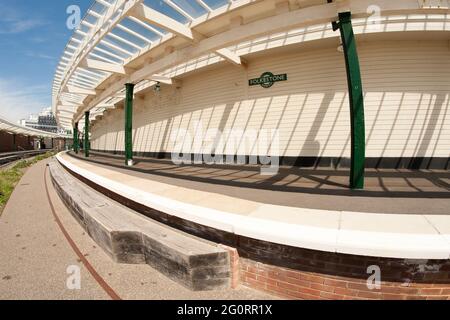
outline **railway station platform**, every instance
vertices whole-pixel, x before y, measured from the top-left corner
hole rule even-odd
[[[241,199],[269,204],[310,209],[403,214],[450,214],[450,172],[446,170],[367,169],[365,190],[352,191],[348,189],[348,170],[304,169],[293,167],[281,167],[278,174],[273,176],[261,175],[259,166],[185,165],[180,167],[167,159],[143,158],[135,158],[135,165],[131,168],[124,165],[123,156],[92,152],[89,158],[70,152],[69,157],[136,177],[189,189],[216,193]]]
[[[57,160],[64,169],[90,187],[145,216],[198,237],[220,244],[229,249],[231,262],[237,265],[240,282],[250,287],[289,298],[312,299],[418,299],[448,299],[450,295],[450,175],[448,171],[368,170],[366,191],[349,191],[346,184],[348,174],[344,171],[314,170],[301,170],[297,168],[280,168],[279,174],[271,177],[259,175],[259,167],[201,166],[177,166],[168,160],[136,158],[135,167],[125,167],[123,157],[93,152],[88,159],[70,152],[58,154]],[[375,290],[369,288],[366,282],[374,265],[381,273],[381,287]]]

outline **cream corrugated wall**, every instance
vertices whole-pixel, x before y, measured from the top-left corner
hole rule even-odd
[[[330,48],[279,54],[268,54],[264,57],[251,60],[247,70],[229,65],[207,71],[200,71],[184,79],[181,89],[163,86],[160,94],[148,93],[143,101],[136,104],[134,116],[134,152],[172,152],[175,145],[183,144],[183,151],[197,152],[194,135],[199,133],[208,151],[213,144],[216,154],[242,153],[244,149],[246,154],[266,153],[267,149],[258,151],[253,138],[256,132],[275,134],[271,129],[278,129],[280,139],[273,140],[271,153],[287,156],[304,156],[349,157],[350,132],[347,87],[343,55],[334,48]],[[450,53],[448,41],[398,41],[358,43],[365,95],[367,157],[450,157],[450,116],[449,105],[450,83]],[[112,110],[92,128],[92,149],[124,151],[123,110]],[[248,79],[259,77],[265,70],[275,74],[288,73],[288,82],[279,82],[269,89],[248,86]],[[222,140],[215,140],[216,133],[211,132],[206,136],[207,129],[217,129],[224,133]],[[245,141],[234,140],[245,131],[249,139]]]

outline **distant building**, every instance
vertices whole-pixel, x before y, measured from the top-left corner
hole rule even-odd
[[[51,106],[50,108],[46,108],[42,110],[42,112],[37,115],[35,114],[30,115],[28,119],[24,119],[19,122],[23,126],[39,130],[54,133],[66,133],[65,129],[58,128],[57,122],[55,117],[52,111]]]

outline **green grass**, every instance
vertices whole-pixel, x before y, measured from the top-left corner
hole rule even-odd
[[[0,214],[8,201],[15,187],[25,173],[25,169],[35,164],[40,161],[48,158],[54,155],[54,152],[49,152],[45,154],[40,155],[28,160],[22,160],[15,164],[12,168],[0,171]]]

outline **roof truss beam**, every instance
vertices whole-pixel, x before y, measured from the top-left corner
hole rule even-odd
[[[146,22],[157,26],[173,33],[177,35],[188,39],[189,40],[194,40],[194,36],[192,30],[181,23],[151,8],[142,3],[140,3],[134,7],[134,9],[130,11],[130,15]]]
[[[82,105],[81,103],[74,101],[70,99],[65,98],[61,98],[59,101],[62,105],[67,106],[73,107],[77,108]]]
[[[75,113],[77,109],[78,108],[73,106],[59,105],[57,109],[59,110],[57,111],[63,111]]]
[[[100,61],[91,59],[85,59],[80,65],[81,67],[85,67],[91,69],[109,72],[119,74],[126,75],[127,73],[124,66],[118,64],[114,64]]]
[[[190,28],[171,18],[141,3],[142,4],[137,5],[134,9],[130,11],[130,15],[136,18],[144,21],[162,28],[172,33],[185,38],[190,41],[199,41],[204,39],[205,37],[195,32]],[[242,65],[241,58],[229,50],[227,49],[222,49],[215,51],[216,54],[235,65]]]
[[[239,56],[230,50],[226,48],[221,49],[217,50],[216,49],[215,53],[229,62],[236,65],[245,65],[245,61]]]
[[[67,85],[66,88],[66,92],[73,94],[91,95],[96,95],[97,92],[94,90],[92,90],[75,86],[69,85]]]
[[[168,85],[174,85],[180,87],[181,85],[181,81],[168,77],[162,75],[156,74],[149,77],[148,76],[148,80],[149,80],[161,83]]]

